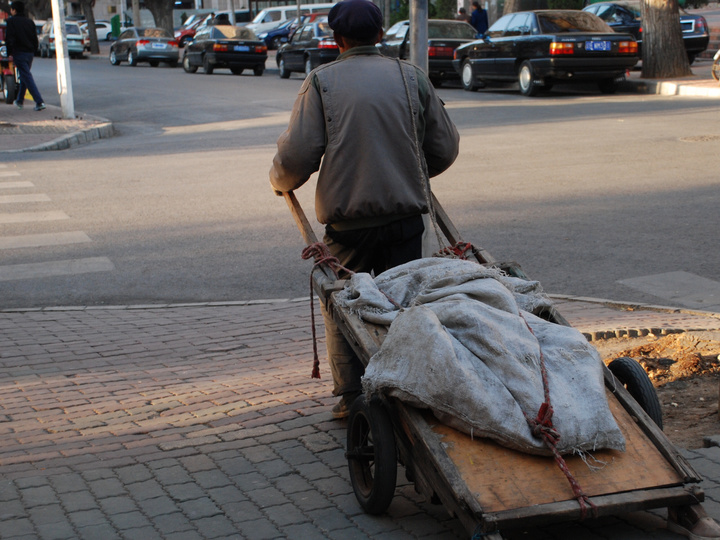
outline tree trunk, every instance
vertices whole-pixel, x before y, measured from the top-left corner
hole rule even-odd
[[[166,29],[172,36],[174,32],[172,10],[174,4],[174,0],[144,0],[144,5],[153,15],[155,26]]]
[[[642,0],[642,78],[661,78],[680,77],[692,75],[686,51],[684,47],[677,0]]]
[[[506,0],[503,9],[503,15],[510,13],[540,9],[547,9],[548,5],[547,0]]]
[[[87,22],[87,29],[90,41],[90,50],[91,54],[99,54],[100,51],[97,36],[93,10],[94,0],[81,0],[81,8]]]

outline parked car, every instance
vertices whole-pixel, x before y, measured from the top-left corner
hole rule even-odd
[[[84,57],[84,52],[89,49],[89,40],[86,33],[83,32],[79,23],[72,21],[66,21],[65,25],[67,42],[68,54],[71,58],[75,57],[80,58]],[[52,18],[44,24],[39,37],[39,48],[41,57],[50,57],[56,55],[56,43]]]
[[[432,19],[428,21],[428,59],[429,77],[434,86],[440,86],[445,80],[458,80],[459,76],[452,63],[455,49],[460,45],[476,39],[477,32],[468,22],[454,20]],[[381,53],[386,56],[404,59],[410,59],[410,42],[409,21],[402,21],[392,26],[377,46]]]
[[[95,23],[96,34],[98,40],[110,41],[112,38],[112,27],[110,21],[100,20],[96,20]],[[82,31],[87,34],[89,31],[87,23],[83,23],[81,26]]]
[[[266,8],[259,12],[248,26],[251,29],[257,34],[276,28],[284,22],[297,16],[297,4],[292,5],[276,6]],[[334,6],[334,2],[328,3],[302,4],[300,7],[300,15],[307,15],[312,13],[327,12]]]
[[[193,21],[188,24],[183,26],[174,32],[174,37],[178,42],[180,48],[185,47],[186,44],[193,39],[199,26],[203,24],[208,19],[212,17],[209,13],[201,17],[194,18]]]
[[[463,45],[456,49],[453,64],[459,74],[464,90],[472,91],[487,83],[518,81],[522,95],[533,96],[543,90],[550,90],[555,82],[571,82],[596,81],[601,91],[605,93],[614,92],[619,78],[638,62],[637,42],[632,35],[615,33],[604,21],[590,13],[573,10],[537,10],[507,14],[497,20],[480,39]]]
[[[315,68],[322,64],[334,61],[339,55],[339,48],[333,37],[333,33],[325,16],[318,21],[305,24],[297,29],[289,41],[278,50],[276,58],[280,78],[288,78],[292,72],[303,72],[307,75]]]
[[[259,40],[251,30],[245,28],[229,25],[208,26],[197,33],[192,41],[187,44],[182,61],[184,70],[189,73],[195,73],[199,66],[203,66],[204,72],[211,75],[215,69],[224,68],[230,69],[233,74],[240,75],[244,69],[252,69],[255,76],[263,75],[267,58],[267,48],[263,41]]]
[[[172,67],[176,67],[179,60],[179,52],[178,43],[166,29],[152,27],[146,28],[132,27],[123,31],[115,42],[110,46],[109,59],[111,64],[117,66],[123,61],[127,61],[131,66],[135,66],[140,62],[147,62],[153,67],[157,67],[161,61]]]
[[[595,14],[606,22],[611,28],[617,32],[632,34],[637,40],[639,49],[641,52],[642,40],[642,25],[640,4],[635,2],[599,2],[586,7],[582,10]],[[697,56],[708,48],[710,38],[708,24],[703,16],[687,13],[681,10],[679,15],[683,37],[683,42],[691,65]]]
[[[258,38],[264,40],[269,50],[279,49],[282,45],[288,41],[300,24],[305,23],[312,22],[324,17],[328,17],[328,12],[314,12],[300,17],[300,23],[298,23],[298,18],[296,17],[285,22],[278,27],[258,34]]]

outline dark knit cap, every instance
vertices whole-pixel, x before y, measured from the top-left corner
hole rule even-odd
[[[369,0],[343,0],[336,3],[330,11],[328,17],[328,22],[331,29],[340,35],[351,39],[362,40],[369,40],[376,36],[382,29],[383,18],[382,13],[378,6]]]
[[[15,10],[18,15],[23,15],[25,12],[25,6],[23,2],[18,0],[12,2],[10,7]]]

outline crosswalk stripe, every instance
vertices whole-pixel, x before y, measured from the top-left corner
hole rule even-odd
[[[6,281],[78,274],[86,273],[111,271],[115,268],[112,262],[106,257],[94,257],[70,260],[52,261],[41,263],[34,263],[0,266],[0,281]]]
[[[68,215],[61,211],[47,211],[45,212],[23,212],[6,214],[4,213],[0,214],[0,224],[23,223],[49,221],[69,219]]]
[[[0,177],[7,177],[16,176],[20,176],[20,173],[13,171],[0,171]]]
[[[71,231],[67,232],[40,234],[36,234],[16,236],[0,237],[0,249],[10,249],[62,245],[78,243],[90,242],[91,240],[83,231]]]
[[[0,196],[0,204],[11,204],[15,203],[36,202],[48,202],[52,200],[45,194],[26,194],[24,195],[10,195]]]
[[[0,189],[19,188],[29,188],[34,187],[33,183],[29,181],[19,181],[15,182],[0,182]]]

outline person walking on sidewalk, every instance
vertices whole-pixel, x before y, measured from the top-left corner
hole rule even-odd
[[[7,21],[6,32],[6,44],[9,55],[13,57],[13,62],[18,68],[20,80],[17,97],[14,103],[18,109],[22,109],[26,90],[29,92],[36,104],[34,110],[39,111],[44,110],[46,106],[31,74],[31,66],[38,47],[38,38],[35,23],[25,15],[25,7],[22,1],[17,0],[12,3],[10,8],[11,16]]]
[[[420,169],[422,159],[432,177],[446,170],[457,158],[459,143],[458,132],[424,72],[410,63],[382,56],[375,46],[383,36],[383,18],[380,9],[371,0],[341,0],[330,11],[327,20],[341,53],[337,61],[318,67],[305,79],[293,108],[288,128],[280,137],[270,173],[271,184],[277,195],[299,188],[319,169],[315,203],[318,221],[325,225],[324,242],[343,267],[355,272],[379,273],[422,256],[423,213],[429,212]],[[330,316],[323,308],[328,356],[334,382],[333,395],[342,397],[332,411],[334,418],[348,417],[350,405],[361,391],[362,364]]]

